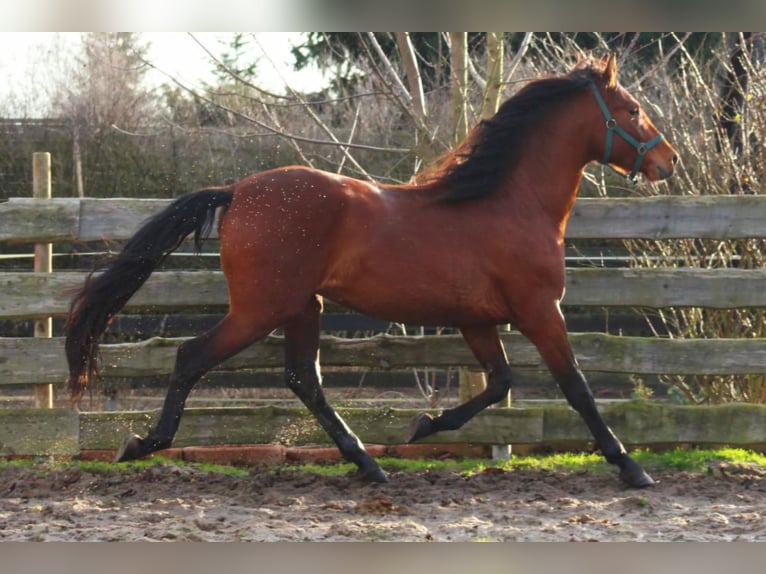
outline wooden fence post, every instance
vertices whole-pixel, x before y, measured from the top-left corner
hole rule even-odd
[[[512,444],[499,444],[492,446],[493,460],[510,460],[512,453]],[[505,399],[494,406],[502,409],[502,407],[509,408],[511,407],[512,395],[512,389],[509,389],[508,393]],[[506,333],[511,331],[511,324],[506,324],[499,327],[499,330]]]
[[[483,391],[486,387],[486,377],[484,372],[480,370],[466,367],[461,367],[459,371],[460,375],[459,384],[459,399],[461,404]],[[509,444],[500,444],[496,445],[492,445],[492,456],[493,460],[510,460],[512,452],[512,446]],[[507,397],[502,401],[496,404],[495,407],[505,407],[507,408],[511,406],[511,390],[509,390]],[[501,326],[501,331],[510,331],[510,325]]]
[[[49,152],[34,152],[33,157],[33,197],[39,199],[51,199],[51,157]],[[41,273],[52,273],[52,243],[37,243],[34,247],[34,272]],[[53,408],[53,386],[49,384],[34,384],[35,408]],[[47,338],[52,337],[52,316],[35,320],[34,327],[34,337]]]

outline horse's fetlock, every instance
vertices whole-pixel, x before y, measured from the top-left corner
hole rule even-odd
[[[603,457],[604,455],[605,460],[611,464],[617,465],[622,469],[626,463],[626,459],[628,459],[627,452],[623,449],[617,449],[603,450],[602,448]]]
[[[143,448],[142,450],[146,450],[146,454],[160,450],[163,450],[171,447],[173,439],[172,437],[150,435],[143,439],[141,441]]]

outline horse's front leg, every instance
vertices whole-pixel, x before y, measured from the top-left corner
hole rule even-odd
[[[458,429],[479,412],[491,405],[499,402],[506,398],[511,386],[511,375],[506,356],[495,324],[461,329],[462,335],[481,365],[487,372],[487,386],[482,392],[459,406],[444,411],[437,417],[422,412],[414,418],[409,425],[407,441],[412,442],[440,431]]]
[[[545,307],[533,321],[518,325],[519,330],[534,343],[571,407],[578,412],[591,432],[597,445],[607,461],[618,466],[621,479],[632,487],[646,487],[656,483],[627,453],[623,445],[604,421],[598,409],[588,384],[575,359],[569,340],[565,322],[558,305]]]

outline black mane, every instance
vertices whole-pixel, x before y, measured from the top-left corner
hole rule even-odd
[[[527,85],[504,103],[493,117],[482,121],[473,129],[465,143],[455,151],[454,157],[450,158],[440,180],[448,190],[441,198],[443,202],[455,202],[477,198],[491,194],[510,171],[516,167],[532,131],[539,127],[542,122],[559,108],[589,88],[590,81],[599,79],[600,72],[590,67],[577,69],[564,76],[537,80]]]

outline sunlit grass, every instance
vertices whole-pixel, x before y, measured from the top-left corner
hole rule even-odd
[[[759,466],[766,467],[766,454],[739,448],[721,448],[719,449],[680,449],[659,453],[655,453],[648,451],[638,451],[635,455],[636,460],[649,468],[656,467],[660,470],[673,471],[688,471],[697,472],[706,470],[709,465],[724,462],[735,464],[753,464]]]
[[[117,463],[97,461],[81,461],[77,460],[40,463],[34,460],[0,460],[0,471],[7,468],[33,468],[41,472],[71,468],[76,468],[94,475],[104,475],[120,471],[133,472],[156,466],[192,467],[201,470],[199,471],[238,476],[247,476],[250,472],[250,468],[207,463],[190,463],[157,456],[148,459]]]
[[[383,457],[377,459],[382,467],[389,472],[450,471],[468,475],[482,472],[492,468],[506,471],[523,470],[530,470],[558,472],[571,472],[586,471],[594,473],[612,472],[614,468],[606,462],[599,453],[566,452],[542,455],[513,456],[509,461],[496,461],[488,459],[469,458],[452,460],[406,459]],[[735,464],[754,464],[766,468],[766,455],[752,451],[735,448],[723,448],[719,449],[677,449],[659,453],[646,450],[632,451],[632,456],[650,472],[672,472],[676,471],[705,472],[712,465],[724,462]],[[355,466],[349,463],[337,464],[306,464],[295,467],[304,472],[328,475],[340,475],[355,471]]]
[[[506,461],[475,458],[436,460],[432,459],[410,459],[382,457],[377,460],[387,472],[450,471],[468,476],[491,469],[499,469],[505,471],[531,470],[557,472],[572,472],[585,471],[595,473],[612,472],[614,468],[605,462],[602,456],[596,453],[567,452],[554,454],[515,456]],[[756,465],[766,468],[766,454],[739,448],[721,448],[717,449],[678,449],[662,452],[639,450],[632,452],[632,456],[650,472],[705,472],[713,465],[723,463]],[[237,476],[246,476],[251,472],[250,468],[201,463],[191,463],[167,459],[158,456],[150,459],[121,463],[100,462],[94,461],[38,462],[31,460],[0,461],[0,470],[12,468],[34,468],[41,472],[74,467],[93,474],[106,474],[118,471],[132,472],[158,465],[192,467],[207,472]],[[270,468],[333,476],[355,473],[356,467],[350,463],[325,464],[275,465]]]

